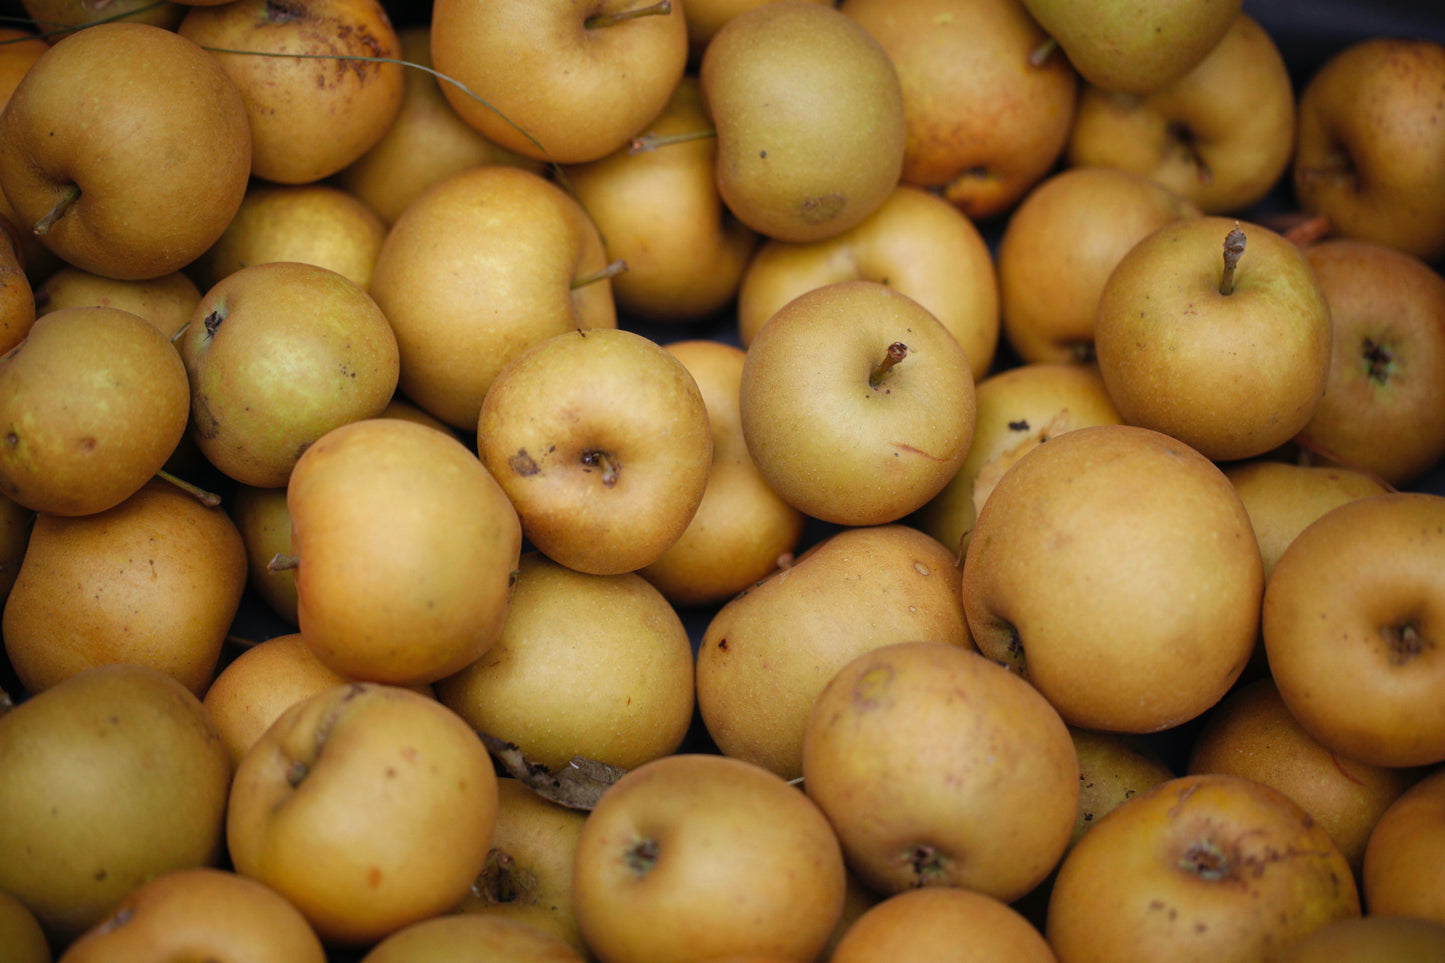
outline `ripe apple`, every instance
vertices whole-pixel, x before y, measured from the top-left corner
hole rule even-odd
[[[1445,656],[1436,637],[1445,599],[1445,496],[1420,491],[1369,496],[1349,501],[1325,513],[1299,534],[1279,557],[1264,594],[1261,628],[1270,671],[1290,712],[1309,733],[1327,748],[1365,763],[1393,767],[1431,765],[1445,760]]]
[[[1420,258],[1377,242],[1338,238],[1306,246],[1305,253],[1324,290],[1332,318],[1333,350],[1325,394],[1297,438],[1301,446],[1325,459],[1376,475],[1396,486],[1411,485],[1445,455],[1445,415],[1436,393],[1445,376],[1445,278]]]
[[[684,533],[702,498],[712,458],[712,436],[706,405],[697,384],[681,361],[645,336],[623,329],[578,330],[549,337],[513,359],[495,378],[483,402],[477,428],[478,455],[517,509],[525,535],[537,549],[561,564],[591,575],[633,572],[653,562]]]
[[[1052,169],[1064,150],[1074,118],[1078,78],[1068,61],[1058,56],[1038,64],[1030,58],[1047,37],[1019,0],[917,0],[902,4],[887,0],[843,0],[838,9],[858,21],[884,48],[897,70],[903,94],[906,140],[901,182],[939,194],[976,222],[1004,213]]]
[[[1021,361],[1059,363],[1090,361],[1094,356],[1094,332],[1099,296],[1110,273],[1133,246],[1155,230],[1181,218],[1199,215],[1197,206],[1141,174],[1110,167],[1070,167],[1052,174],[1027,193],[1008,215],[999,237],[996,258],[1000,299],[1002,333]]]
[[[166,0],[155,2],[148,0],[116,0],[99,6],[79,0],[22,0],[21,6],[26,14],[39,26],[45,29],[53,42],[79,28],[120,20],[151,25],[174,30],[187,9],[186,5]]]
[[[774,313],[748,347],[739,390],[741,423],[748,450],[765,480],[783,499],[813,518],[840,525],[865,526],[894,522],[927,503],[956,474],[969,450],[975,422],[975,390],[970,361],[957,341],[929,310],[908,296],[874,280],[834,282],[801,294]]]
[[[1445,923],[1409,917],[1372,914],[1338,921],[1322,927],[1292,944],[1280,959],[1280,963],[1431,963],[1445,957]]]
[[[837,838],[823,813],[803,792],[768,770],[741,760],[712,754],[684,753],[661,757],[626,773],[604,793],[582,827],[575,858],[573,899],[584,941],[602,963],[681,963],[750,952],[810,961],[824,948],[843,909],[846,865]]]
[[[963,349],[975,380],[983,378],[992,366],[999,337],[999,298],[993,258],[980,231],[966,215],[937,195],[915,187],[899,185],[876,212],[855,227],[830,238],[808,243],[766,242],[754,253],[741,279],[736,306],[739,338],[748,347],[761,327],[790,300],[810,290],[835,282],[864,280],[885,284],[923,305],[953,335]]]
[[[28,545],[29,536],[37,513],[0,494],[0,607],[5,601],[11,592]]]
[[[37,60],[15,89],[0,120],[0,183],[20,225],[65,261],[93,273],[126,279],[155,277],[175,271],[195,259],[218,238],[240,205],[251,168],[252,138],[241,93],[213,55],[171,30],[142,23],[100,23],[62,38]],[[164,158],[166,176],[155,176],[157,158]]]
[[[1445,92],[1445,46],[1431,40],[1382,36],[1361,39],[1336,52],[1308,79],[1298,97],[1298,120],[1292,174],[1293,189],[1303,209],[1326,216],[1334,233],[1387,244],[1431,262],[1445,253],[1445,197],[1438,189],[1439,160],[1445,150],[1445,125],[1441,121],[1442,96]]]
[[[1445,874],[1442,869],[1445,852],[1445,769],[1437,767],[1423,777],[1392,803],[1377,821],[1367,843],[1363,861],[1362,886],[1366,907],[1373,916],[1399,916],[1422,919],[1445,925]]]
[[[402,102],[403,66],[383,60],[396,58],[401,50],[394,28],[380,0],[308,0],[304,3],[269,0],[237,0],[231,3],[190,7],[175,32],[210,50],[242,95],[253,141],[251,174],[281,184],[309,184],[343,169],[378,141],[394,119]]]
[[[481,963],[583,963],[587,958],[556,936],[531,924],[510,919],[472,915],[442,914],[410,924],[391,934],[370,948],[360,959],[361,963],[454,963],[465,960]]]
[[[415,404],[456,429],[475,431],[483,397],[497,372],[521,352],[544,338],[572,330],[616,327],[616,318],[602,239],[583,208],[561,187],[536,173],[506,164],[470,167],[431,186],[408,205],[388,233],[378,257],[369,291],[392,324],[401,352],[400,392]]]
[[[791,780],[801,775],[803,739],[812,705],[827,682],[845,664],[865,651],[910,638],[971,647],[959,590],[960,575],[952,551],[920,531],[904,524],[841,528],[815,544],[795,561],[724,604],[709,620],[697,650],[695,686],[698,709],[710,737],[721,752],[759,764]]]
[[[248,587],[259,602],[293,628],[297,623],[297,607],[295,569],[288,567],[271,568],[270,563],[278,555],[292,555],[291,527],[286,488],[262,488],[238,484],[231,493],[229,510],[245,545],[247,557]]]
[[[35,312],[42,316],[64,308],[98,306],[124,310],[148,320],[173,343],[187,325],[201,297],[201,292],[187,274],[179,271],[153,278],[138,280],[124,280],[109,278],[67,265],[50,274],[34,290]]]
[[[1112,810],[1142,792],[1177,775],[1144,740],[1121,734],[1070,727],[1069,731],[1075,747],[1080,774],[1079,808],[1069,844],[1070,849],[1094,825]]]
[[[9,956],[9,963],[52,963],[53,958],[47,937],[39,921],[23,902],[6,892],[0,890],[0,945],[4,945]]]
[[[1055,709],[1027,682],[972,650],[946,643],[904,641],[869,650],[843,666],[819,693],[809,714],[802,750],[803,788],[823,811],[841,841],[849,866],[870,888],[886,896],[922,886],[960,886],[1012,902],[1047,877],[1068,845],[1078,807],[1080,770],[1069,732]]]
[[[407,689],[371,683],[349,683],[327,689],[288,708],[244,756],[235,773],[226,814],[226,840],[236,871],[270,886],[293,903],[329,945],[362,945],[376,942],[404,926],[449,911],[459,903],[484,867],[494,826],[498,797],[492,760],[474,732],[460,717],[434,700]]]
[[[970,629],[981,652],[1025,675],[1055,706],[1069,724],[1082,728],[1137,733],[1161,731],[1193,719],[1218,701],[1240,675],[1256,642],[1263,585],[1262,563],[1247,512],[1219,467],[1175,438],[1147,429],[1124,425],[1098,425],[1062,433],[1026,454],[1004,473],[977,517],[963,565],[962,593]]]
[[[1061,863],[1048,906],[1045,934],[1060,963],[1101,959],[1116,961],[1212,961],[1222,959],[1272,959],[1294,941],[1331,922],[1361,915],[1358,891],[1348,865],[1324,829],[1286,795],[1251,780],[1227,775],[1180,776],[1155,786],[1114,809],[1082,837]]]
[[[934,886],[904,891],[883,900],[866,910],[843,932],[829,959],[833,963],[870,963],[890,959],[924,959],[940,963],[984,963],[1005,959],[1015,963],[1055,963],[1055,956],[1038,930],[1019,912],[998,898],[963,887]]]
[[[1214,461],[1238,460],[1265,453],[1288,442],[1307,424],[1324,392],[1330,365],[1332,329],[1328,301],[1312,267],[1298,246],[1268,228],[1216,215],[1178,220],[1153,232],[1128,251],[1108,278],[1100,295],[1095,326],[1095,344],[1100,370],[1112,399],[1126,422],[1171,434]]]

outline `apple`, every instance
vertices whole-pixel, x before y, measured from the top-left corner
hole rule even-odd
[[[748,449],[763,478],[783,499],[813,518],[840,525],[863,526],[894,522],[924,505],[956,474],[969,450],[975,422],[975,389],[970,361],[953,335],[919,302],[877,281],[839,281],[802,293],[774,313],[748,347],[739,390],[741,424]]]
[[[1359,39],[1329,57],[1306,82],[1298,97],[1298,119],[1291,182],[1299,204],[1307,211],[1325,216],[1333,233],[1383,243],[1431,262],[1445,253],[1445,198],[1438,189],[1439,158],[1445,150],[1445,124],[1441,123],[1441,98],[1445,91],[1445,46],[1432,40],[1383,36]]]
[[[606,328],[553,335],[523,352],[498,373],[483,401],[477,428],[478,455],[514,505],[527,538],[537,549],[561,564],[588,574],[630,573],[653,562],[683,534],[703,497],[712,458],[712,435],[705,400],[684,364],[655,342],[633,331]]]
[[[1442,563],[1445,539],[1445,495],[1405,491],[1355,499],[1331,509],[1303,530],[1280,555],[1263,596],[1261,629],[1270,672],[1291,715],[1324,747],[1364,763],[1392,767],[1430,765],[1445,761],[1445,657],[1436,638],[1439,607],[1445,603]]]
[[[350,683],[328,688],[288,708],[249,750],[236,769],[226,813],[226,841],[236,872],[270,886],[298,908],[325,943],[346,946],[372,944],[407,925],[455,908],[485,865],[495,822],[498,796],[492,760],[474,732],[459,716],[436,701],[408,689],[372,683]]]
[[[453,963],[460,960],[473,960],[480,963],[582,963],[588,959],[558,937],[534,925],[510,919],[487,916],[444,914],[410,924],[391,934],[370,948],[360,959],[362,963]]]
[[[1101,290],[1095,325],[1095,347],[1100,370],[1111,398],[1127,423],[1171,434],[1214,461],[1238,460],[1262,454],[1289,442],[1308,422],[1326,389],[1333,341],[1330,310],[1322,285],[1301,250],[1282,235],[1262,226],[1216,215],[1179,220],[1153,231],[1125,254]]]
[[[1442,876],[1441,856],[1445,854],[1445,769],[1436,767],[1398,797],[1377,820],[1367,842],[1363,860],[1362,887],[1366,906],[1371,915],[1385,917],[1408,917],[1445,925],[1445,880]]]
[[[938,962],[981,963],[1004,959],[1018,963],[1055,963],[1055,956],[1038,930],[1022,915],[1006,903],[984,893],[961,887],[936,886],[904,891],[883,900],[866,910],[843,932],[829,959],[833,963],[870,963],[886,959],[926,959]]]
[[[1409,917],[1372,915],[1337,921],[1322,927],[1291,944],[1280,963],[1430,963],[1445,955],[1445,923]]]
[[[75,28],[86,28],[101,23],[120,21],[147,24],[166,29],[175,29],[187,9],[187,5],[169,0],[116,0],[99,6],[79,0],[23,0],[20,5],[37,26],[45,29],[51,43],[73,32]]]
[[[839,843],[825,816],[806,795],[774,773],[743,760],[711,754],[683,753],[658,758],[626,773],[603,794],[583,824],[574,862],[574,902],[582,937],[601,963],[646,960],[650,963],[681,963],[750,952],[810,961],[824,948],[843,909],[846,869]]]
[[[42,316],[64,308],[98,306],[124,310],[148,320],[173,343],[188,324],[202,293],[187,274],[179,271],[153,278],[138,280],[124,280],[109,278],[67,265],[50,274],[34,290],[35,314]]]
[[[903,94],[906,141],[901,181],[940,195],[976,222],[1003,214],[1050,172],[1063,153],[1074,120],[1079,78],[1066,59],[1057,56],[1039,64],[1030,58],[1047,37],[1019,0],[918,0],[901,4],[887,0],[843,0],[838,9],[859,22],[883,47],[897,70]]]
[[[6,946],[10,963],[52,963],[53,958],[47,937],[38,919],[22,901],[6,892],[0,890],[0,945]]]
[[[616,315],[602,239],[580,204],[557,184],[531,171],[505,164],[469,167],[432,185],[409,204],[389,231],[376,260],[370,292],[392,325],[401,352],[400,392],[412,402],[454,428],[475,431],[482,400],[498,371],[525,349],[545,338],[572,330],[616,327]]]
[[[23,230],[34,232],[45,246],[67,262],[97,274],[125,279],[153,278],[180,269],[204,252],[221,234],[242,201],[251,167],[252,138],[241,93],[213,55],[172,30],[144,24],[112,21],[69,34],[40,56],[12,93],[0,120],[0,184]],[[165,158],[166,177],[154,177],[157,158]]]
[[[796,243],[768,240],[753,254],[740,281],[736,307],[739,341],[749,347],[761,327],[790,300],[810,290],[835,282],[864,280],[885,284],[921,303],[956,338],[968,358],[975,381],[983,378],[992,367],[999,338],[999,293],[993,258],[981,233],[968,217],[942,198],[922,189],[900,184],[877,211],[854,228],[822,241]]]
[[[1181,776],[1156,785],[1114,809],[1079,840],[1060,865],[1048,907],[1045,934],[1060,963],[1098,959],[1117,961],[1210,961],[1222,959],[1273,959],[1294,942],[1326,924],[1361,915],[1360,897],[1348,865],[1323,828],[1284,794],[1248,779],[1224,775]]]
[[[270,563],[279,555],[292,555],[291,526],[285,487],[265,488],[237,484],[231,493],[228,509],[241,535],[247,554],[248,588],[258,601],[288,625],[294,627],[298,622],[295,569],[287,567],[271,568]]]
[[[1241,675],[1255,644],[1263,585],[1262,563],[1247,512],[1218,466],[1178,440],[1147,428],[1101,424],[1061,433],[1023,456],[1003,474],[978,516],[963,564],[962,595],[970,628],[980,652],[1026,676],[1074,727],[1126,733],[1160,732],[1191,720],[1216,703]]]
[[[214,56],[242,95],[253,141],[251,174],[281,184],[308,184],[336,173],[377,143],[396,116],[402,100],[404,67],[394,61],[401,52],[395,30],[380,0],[308,0],[304,3],[269,0],[237,0],[228,4],[191,6],[175,32],[214,52]]]

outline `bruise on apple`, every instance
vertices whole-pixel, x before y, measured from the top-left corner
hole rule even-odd
[[[571,809],[590,811],[604,792],[624,774],[625,770],[596,760],[580,757],[572,759],[564,769],[554,773],[549,766],[528,758],[516,744],[479,731],[478,735],[489,752],[509,774],[544,798]]]
[[[529,477],[536,474],[540,471],[540,467],[523,447],[508,459],[508,464],[511,470],[518,475],[525,477]]]

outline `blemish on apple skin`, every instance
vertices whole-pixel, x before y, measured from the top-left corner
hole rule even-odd
[[[883,665],[868,670],[857,679],[852,689],[852,702],[862,710],[870,710],[876,708],[880,703],[884,694],[891,686],[895,673],[890,665]]]
[[[1010,431],[1021,432],[1029,431],[1029,422],[1026,420],[1019,420],[1015,421],[1010,421],[1007,426]]]
[[[836,193],[831,193],[805,199],[799,207],[799,213],[802,220],[810,224],[820,224],[831,220],[838,216],[846,206],[846,199],[843,195]]]
[[[368,867],[367,879],[368,885],[374,889],[378,887],[382,878],[382,873],[380,869],[375,866]]]
[[[515,474],[525,477],[529,477],[538,473],[540,469],[535,460],[529,455],[525,449],[519,449],[517,453],[508,459],[508,465]]]

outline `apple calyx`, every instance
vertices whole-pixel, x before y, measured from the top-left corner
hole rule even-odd
[[[1195,843],[1185,850],[1179,861],[1179,865],[1182,870],[1195,874],[1207,881],[1217,881],[1230,875],[1232,868],[1229,860],[1223,849],[1211,840],[1206,839]]]
[[[1384,385],[1390,380],[1394,365],[1394,353],[1388,345],[1378,343],[1367,337],[1362,344],[1362,358],[1365,363],[1366,375],[1373,384]]]
[[[1232,295],[1234,288],[1234,275],[1239,260],[1244,252],[1246,244],[1246,238],[1237,221],[1235,227],[1227,234],[1224,244],[1224,251],[1223,272],[1219,287],[1219,294],[1226,296]]]
[[[1425,651],[1433,647],[1433,643],[1421,634],[1417,625],[1412,622],[1407,622],[1402,625],[1385,626],[1380,629],[1392,665],[1403,666]]]
[[[575,290],[602,280],[608,280],[628,271],[628,266],[625,260],[619,259],[608,264],[602,269],[576,277],[570,282],[570,289]]]
[[[72,182],[64,190],[54,206],[36,222],[32,229],[34,236],[41,237],[47,235],[56,222],[70,209],[81,194],[79,186]]]
[[[641,17],[657,15],[669,15],[672,11],[672,5],[670,0],[657,0],[659,1],[645,7],[635,8],[614,13],[594,14],[586,18],[583,25],[585,29],[594,29],[610,27]]]
[[[602,468],[602,475],[601,480],[604,486],[610,488],[616,485],[620,472],[620,465],[612,454],[599,449],[587,449],[582,453],[581,462],[587,469],[596,468]]]
[[[156,473],[157,477],[169,483],[194,497],[202,504],[208,507],[218,507],[221,503],[220,495],[206,490],[163,469]]]
[[[869,377],[869,386],[875,389],[879,387],[883,379],[891,369],[905,358],[908,350],[907,346],[901,342],[893,342],[887,348],[884,357],[872,370]]]
[[[267,563],[267,571],[274,574],[282,571],[293,570],[299,567],[301,559],[297,556],[282,553],[278,553]]]
[[[650,152],[664,146],[716,137],[718,131],[714,128],[664,135],[649,132],[632,139],[629,150],[629,154],[634,155],[639,153]]]
[[[654,868],[660,856],[660,847],[654,839],[643,838],[636,841],[624,851],[624,861],[630,871],[639,877],[644,876]]]
[[[945,882],[949,859],[933,845],[920,843],[912,846],[903,853],[902,857],[907,863],[914,877],[915,886],[931,885]]]

